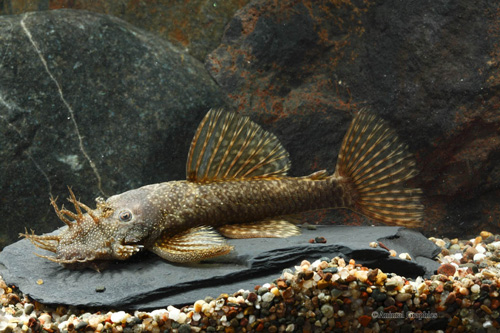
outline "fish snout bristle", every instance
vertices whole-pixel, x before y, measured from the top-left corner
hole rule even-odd
[[[39,248],[55,253],[57,252],[57,247],[59,243],[60,239],[60,237],[56,235],[45,235],[43,236],[35,235],[33,230],[31,230],[31,235],[25,228],[25,232],[24,234],[20,233],[20,237],[24,237],[28,239],[32,244]]]
[[[56,202],[57,198],[50,197],[50,202],[60,220],[64,222],[69,228],[73,227],[74,223],[82,223],[84,219],[84,215],[81,208],[83,208],[87,214],[91,217],[96,224],[99,223],[99,218],[95,212],[89,207],[76,199],[76,197],[74,193],[70,187],[68,187],[69,193],[70,191],[70,196],[67,200],[72,203],[75,208],[76,214],[64,208],[63,204],[59,210]],[[74,220],[75,222],[70,221],[68,218]]]
[[[51,256],[42,255],[35,253],[36,256],[43,258],[56,263],[63,264],[71,264],[84,263],[91,262],[96,259],[94,256],[92,256],[88,258],[80,258],[64,259]]]

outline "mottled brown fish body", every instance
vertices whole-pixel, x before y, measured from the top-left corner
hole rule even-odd
[[[71,268],[91,267],[101,269],[101,263],[110,260],[124,260],[144,249],[154,252],[166,260],[176,262],[193,262],[228,253],[232,248],[223,238],[287,237],[299,234],[300,230],[292,221],[293,214],[312,210],[330,208],[349,208],[381,222],[394,225],[417,226],[422,218],[423,207],[420,203],[420,189],[408,186],[407,182],[416,174],[415,163],[406,146],[400,143],[395,133],[382,121],[361,111],[356,115],[343,141],[334,174],[330,175],[324,169],[307,176],[294,178],[286,175],[290,165],[289,155],[274,135],[265,131],[248,118],[212,109],[201,122],[194,136],[188,156],[186,170],[186,181],[176,181],[149,185],[112,196],[106,200],[98,199],[96,209],[92,209],[78,201],[70,189],[70,201],[75,207],[76,213],[56,207],[55,200],[51,201],[58,216],[68,227],[58,235],[45,235],[23,234],[38,247],[53,252],[55,256],[40,256]]]
[[[199,184],[182,181],[165,183],[158,187],[150,194],[148,200],[164,215],[164,220],[157,222],[163,228],[187,229],[201,225],[215,227],[233,223],[245,223],[259,221],[273,217],[294,214],[310,210],[345,207],[353,207],[355,196],[349,184],[330,177],[326,179],[316,180],[300,178],[288,178],[272,180],[231,181],[222,183]]]

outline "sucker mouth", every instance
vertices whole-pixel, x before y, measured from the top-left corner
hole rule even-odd
[[[139,252],[143,250],[145,246],[141,245],[134,245],[131,243],[126,243],[128,244],[123,244],[118,246],[116,250],[116,253],[121,257],[126,259]]]

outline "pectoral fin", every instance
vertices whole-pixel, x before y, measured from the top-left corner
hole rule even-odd
[[[225,225],[218,228],[219,232],[226,237],[231,238],[284,238],[301,234],[300,229],[295,225],[286,220],[278,219],[267,219],[262,221],[250,223]]]
[[[181,263],[194,262],[226,254],[232,250],[233,246],[228,245],[223,237],[222,237],[210,227],[196,227],[171,236],[165,233],[159,238],[149,250],[169,261]]]

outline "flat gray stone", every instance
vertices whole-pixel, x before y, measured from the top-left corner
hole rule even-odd
[[[207,296],[217,297],[220,293],[233,293],[240,289],[253,290],[254,286],[278,279],[284,268],[292,268],[304,259],[315,260],[325,256],[330,258],[340,256],[372,268],[379,268],[386,272],[396,273],[405,277],[430,276],[440,265],[433,259],[441,250],[417,231],[396,227],[320,226],[315,230],[303,229],[302,235],[283,239],[250,239],[228,240],[236,247],[232,254],[198,264],[183,265],[169,263],[149,252],[145,252],[128,261],[114,263],[107,269],[100,273],[89,269],[76,271],[66,269],[57,264],[35,256],[33,252],[49,254],[42,250],[35,248],[28,240],[24,239],[5,248],[0,254],[0,274],[7,283],[15,285],[23,292],[41,303],[120,309],[150,309],[192,303]],[[399,253],[408,252],[413,259],[412,261],[391,257],[385,249],[369,247],[370,242],[379,240]],[[328,241],[324,244],[310,244],[309,239],[322,235]],[[41,279],[43,284],[36,283]]]

